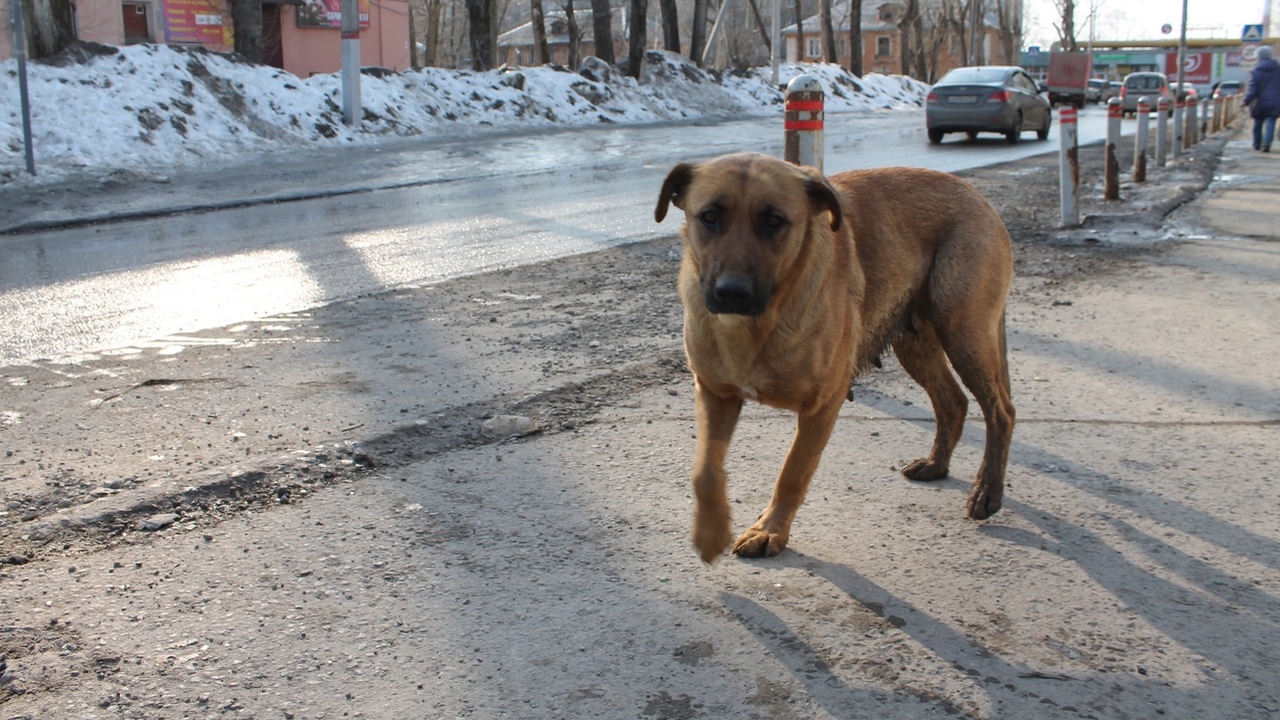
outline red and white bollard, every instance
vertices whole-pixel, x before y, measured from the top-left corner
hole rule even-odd
[[[1106,140],[1104,170],[1104,200],[1119,200],[1119,168],[1117,150],[1120,134],[1121,119],[1124,116],[1120,98],[1111,98],[1108,103],[1108,118]]]
[[[1170,107],[1168,99],[1162,96],[1157,100],[1157,132],[1155,156],[1157,167],[1165,167],[1168,144],[1169,115]]]
[[[1065,106],[1060,109],[1059,117],[1060,135],[1060,184],[1061,218],[1063,227],[1075,227],[1080,224],[1078,196],[1079,178],[1079,167],[1077,133],[1077,113],[1074,107]]]
[[[824,106],[824,93],[820,82],[813,76],[805,74],[796,77],[789,82],[785,95],[784,134],[784,160],[796,165],[816,167],[820,172],[823,168]]]
[[[1150,105],[1149,98],[1144,96],[1139,98],[1136,108],[1137,128],[1134,146],[1134,155],[1133,178],[1134,182],[1146,182],[1146,153],[1148,141]]]

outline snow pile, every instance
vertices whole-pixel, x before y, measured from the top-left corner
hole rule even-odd
[[[230,56],[172,46],[141,45],[119,48],[87,44],[49,63],[27,63],[33,132],[40,181],[121,169],[149,169],[231,159],[236,155],[309,145],[369,142],[385,137],[474,135],[487,130],[639,123],[779,114],[783,93],[771,83],[768,67],[743,73],[703,71],[679,55],[649,51],[642,82],[623,76],[596,60],[581,74],[556,66],[509,68],[484,73],[428,68],[397,73],[366,67],[360,83],[364,114],[358,129],[343,125],[339,73],[302,79],[274,68],[249,64]],[[817,76],[826,90],[828,112],[921,107],[928,86],[906,77],[874,75],[858,78],[834,65],[786,64],[779,69],[781,85],[802,72]],[[0,182],[33,181],[25,175],[16,60],[0,63]]]

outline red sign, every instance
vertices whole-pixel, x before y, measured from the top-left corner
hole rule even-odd
[[[1212,53],[1189,53],[1185,55],[1184,70],[1184,82],[1206,84],[1212,82]],[[1168,53],[1165,57],[1165,73],[1171,82],[1176,82],[1178,70],[1177,63],[1177,53]]]

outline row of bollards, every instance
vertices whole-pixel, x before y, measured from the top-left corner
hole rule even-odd
[[[1193,96],[1173,103],[1172,139],[1170,143],[1170,101],[1161,97],[1156,104],[1157,127],[1154,154],[1156,167],[1166,167],[1166,149],[1176,158],[1202,140],[1205,132],[1218,132],[1232,126],[1241,111],[1240,95],[1213,98],[1211,109],[1206,102],[1202,113],[1198,99]],[[1065,228],[1080,225],[1078,198],[1079,168],[1076,127],[1077,117],[1075,108],[1065,107],[1060,110],[1060,174],[1062,223]],[[1120,163],[1117,153],[1123,109],[1119,97],[1108,101],[1108,120],[1104,161],[1104,200],[1120,200]],[[1149,121],[1152,108],[1148,97],[1140,97],[1136,106],[1137,126],[1134,147],[1132,178],[1133,182],[1145,182],[1147,178],[1147,160],[1149,149]]]

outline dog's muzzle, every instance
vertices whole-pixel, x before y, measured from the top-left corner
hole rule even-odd
[[[758,316],[763,313],[767,305],[770,293],[766,290],[759,288],[750,276],[732,273],[726,273],[717,276],[703,283],[705,302],[709,312],[719,314],[734,314],[750,316]]]

